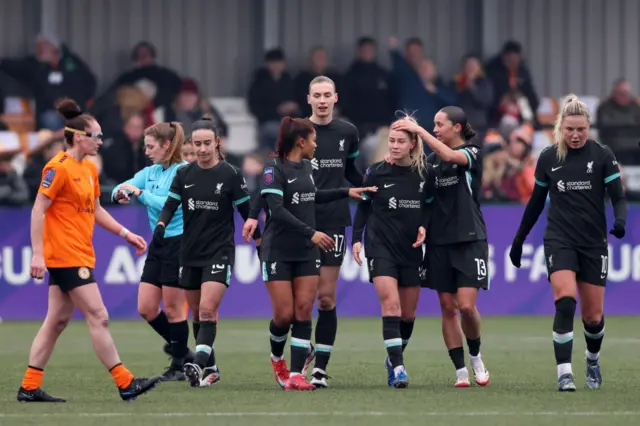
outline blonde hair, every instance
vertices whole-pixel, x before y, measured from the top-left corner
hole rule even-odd
[[[311,91],[311,89],[313,85],[321,83],[329,83],[333,85],[334,89],[335,92],[336,90],[336,85],[334,81],[330,78],[326,76],[322,75],[314,78],[312,80],[309,84],[308,88],[309,94]]]
[[[564,140],[562,133],[562,124],[565,118],[571,116],[585,116],[590,123],[591,121],[591,114],[587,105],[583,102],[579,100],[578,95],[570,94],[565,97],[564,103],[559,112],[556,120],[553,135],[554,133],[554,142],[557,146],[557,158],[560,163],[564,162],[567,155],[568,149],[566,142]]]
[[[426,168],[426,164],[423,143],[422,139],[416,134],[410,133],[405,131],[405,133],[408,133],[411,137],[415,144],[414,148],[410,151],[411,163],[410,167],[415,171],[417,171],[422,180],[424,179],[423,170],[427,169]],[[401,118],[395,121],[408,120],[416,124],[420,124],[413,117],[405,113],[405,117]]]
[[[170,144],[161,163],[166,163],[170,165],[182,162],[182,147],[185,142],[185,136],[184,131],[180,123],[176,122],[161,122],[146,128],[143,135],[152,137],[161,144],[166,141],[170,141]]]

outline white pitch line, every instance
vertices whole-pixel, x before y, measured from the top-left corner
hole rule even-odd
[[[468,417],[483,416],[487,417],[500,416],[525,416],[529,417],[544,416],[576,417],[595,416],[640,416],[640,411],[581,412],[542,411],[538,412],[517,412],[485,411],[483,412],[416,412],[412,413],[402,412],[204,412],[200,413],[188,412],[148,412],[142,413],[138,412],[80,413],[14,413],[0,414],[0,418],[67,417],[86,417],[90,418],[113,417],[285,417],[308,416],[333,416],[356,417],[381,417],[385,416],[418,417],[424,416],[439,417],[451,416]]]

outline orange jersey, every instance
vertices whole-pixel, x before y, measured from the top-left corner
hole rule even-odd
[[[64,152],[60,152],[47,163],[43,170],[42,181],[38,191],[53,201],[45,214],[43,239],[45,267],[95,267],[95,255],[92,241],[95,219],[96,198],[100,196],[100,189],[97,170],[94,164],[86,159],[78,161]]]

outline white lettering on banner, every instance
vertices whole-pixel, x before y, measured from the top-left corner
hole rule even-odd
[[[105,275],[102,282],[107,285],[136,284],[139,282],[146,259],[146,254],[135,259],[128,246],[116,246],[109,261]]]
[[[42,284],[44,280],[35,280],[30,277],[30,267],[32,252],[30,246],[20,248],[21,258],[17,265],[14,259],[14,247],[3,247],[0,259],[1,266],[0,271],[0,278],[9,284],[15,286],[19,286],[27,284],[31,282],[38,284]],[[15,273],[17,269],[19,272]]]
[[[261,278],[261,267],[255,247],[252,245],[240,245],[236,247],[234,274],[233,278],[238,282],[242,284],[252,284]]]

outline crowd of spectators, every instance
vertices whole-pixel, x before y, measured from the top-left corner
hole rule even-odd
[[[321,45],[310,50],[307,63],[295,71],[289,65],[284,51],[276,48],[264,53],[264,63],[251,75],[246,103],[257,124],[256,151],[242,156],[230,155],[228,159],[244,169],[250,189],[257,187],[257,177],[261,172],[265,153],[273,149],[280,120],[285,116],[308,116],[311,112],[306,100],[309,82],[318,75],[327,75],[335,81],[339,98],[336,114],[358,127],[361,144],[360,168],[384,157],[389,125],[400,111],[410,113],[427,128],[438,110],[447,105],[458,105],[465,110],[471,125],[479,132],[477,143],[484,147],[484,179],[481,198],[485,201],[526,203],[533,189],[535,164],[534,133],[545,129],[537,116],[540,100],[520,44],[514,41],[506,42],[499,54],[485,61],[477,55],[467,54],[461,58],[459,72],[452,76],[442,75],[420,39],[411,37],[402,44],[394,37],[389,38],[383,48],[373,38],[363,37],[357,41],[355,57],[347,69],[341,70],[331,64],[331,54]],[[0,59],[0,72],[26,88],[34,102],[32,130],[40,131],[26,156],[23,151],[0,148],[0,206],[29,204],[35,197],[44,164],[65,146],[62,137],[63,122],[54,109],[62,97],[72,97],[100,121],[105,137],[100,153],[94,160],[100,171],[100,180],[105,190],[104,204],[109,202],[108,188],[127,179],[149,163],[144,154],[143,130],[158,121],[180,121],[188,134],[191,123],[206,113],[215,118],[224,144],[230,129],[224,118],[200,90],[196,80],[159,64],[155,47],[150,42],[140,42],[131,50],[131,68],[125,71],[102,93],[97,93],[98,84],[90,67],[63,43],[49,34],[37,37],[35,55]],[[633,95],[628,81],[621,79],[615,82],[611,95],[604,99],[595,113],[600,140],[611,147],[625,164],[640,164],[640,154],[636,147],[640,117],[640,106]],[[0,130],[21,131],[24,123],[3,122],[0,118]],[[389,70],[378,62],[381,49],[390,57]],[[4,106],[3,89],[0,85],[0,114]],[[185,158],[193,159],[193,152],[185,146]]]

